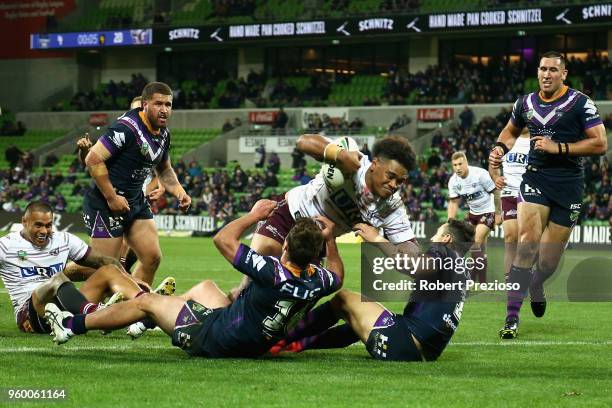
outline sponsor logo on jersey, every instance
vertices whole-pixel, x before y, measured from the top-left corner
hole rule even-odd
[[[542,194],[540,190],[537,188],[535,188],[525,183],[524,185],[524,189],[525,195],[540,195]]]
[[[17,255],[20,260],[22,260],[22,261],[27,259],[27,255],[28,255],[26,251],[22,250],[21,250],[17,252]]]
[[[59,254],[59,248],[56,248],[49,251],[49,255],[54,256],[58,256]]]
[[[64,264],[59,262],[58,264],[54,264],[47,267],[38,267],[40,266],[32,267],[20,267],[21,277],[26,278],[38,276],[48,277],[49,278],[63,270]]]
[[[597,113],[597,109],[594,103],[591,99],[587,98],[587,99],[584,106],[585,112],[588,115],[596,115]]]
[[[533,109],[529,109],[526,113],[526,116],[528,120],[531,120],[533,118],[534,114],[534,113]]]
[[[147,142],[143,142],[143,143],[140,148],[140,153],[144,156],[146,156],[149,150],[149,144]]]

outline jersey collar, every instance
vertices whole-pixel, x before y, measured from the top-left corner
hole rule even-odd
[[[304,269],[299,268],[298,266],[291,263],[281,263],[282,266],[290,272],[293,276],[297,278],[302,277],[309,277],[313,275],[314,273],[314,268],[310,265]],[[303,276],[303,272],[305,275],[307,276]]]
[[[138,113],[138,114],[142,121],[145,125],[150,133],[154,135],[159,135],[161,130],[159,129],[156,131],[153,129],[145,114],[144,115],[144,111],[140,110]]]
[[[552,98],[548,99],[546,99],[543,95],[542,91],[538,91],[538,97],[544,102],[549,103],[559,99],[565,95],[568,91],[569,87],[567,85],[563,85],[561,89],[561,91],[558,96],[555,97],[554,94]]]

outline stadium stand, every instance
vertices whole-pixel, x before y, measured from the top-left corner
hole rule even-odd
[[[486,63],[457,59],[449,63],[439,66],[430,66],[424,71],[409,73],[394,68],[381,75],[354,75],[313,72],[307,75],[266,78],[264,74],[251,71],[246,79],[241,77],[237,79],[228,78],[226,73],[202,66],[200,72],[196,73],[197,79],[185,79],[175,84],[165,79],[175,90],[175,109],[242,108],[246,106],[247,100],[259,107],[344,106],[411,105],[513,102],[521,94],[537,89],[537,79],[531,74],[535,68],[522,63],[506,63],[502,61],[490,61]],[[123,109],[132,98],[137,95],[147,81],[140,73],[134,73],[129,83],[111,81],[87,92],[79,91],[68,101],[61,101],[50,109],[55,111],[78,110]],[[606,100],[612,96],[611,70],[609,59],[589,57],[583,61],[572,56],[568,62],[570,74],[567,83],[596,100]]]

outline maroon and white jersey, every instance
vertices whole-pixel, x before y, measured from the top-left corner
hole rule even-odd
[[[375,196],[366,185],[365,178],[367,171],[371,164],[370,160],[364,155],[361,159],[361,165],[357,172],[341,186],[333,189],[325,184],[323,177],[320,173],[312,180],[308,184],[291,189],[286,196],[288,206],[293,218],[324,216],[330,219],[335,223],[340,234],[350,232],[355,224],[365,222],[384,231],[384,235],[391,243],[401,243],[415,238],[405,206],[398,192],[385,200]]]
[[[526,170],[530,147],[530,138],[524,137],[517,138],[513,147],[508,153],[503,156],[502,163],[503,175],[505,179],[505,185],[501,193],[501,197],[517,197],[519,192],[522,177]]]
[[[23,238],[20,232],[14,232],[0,238],[0,276],[8,292],[16,315],[24,303],[29,299],[35,288],[56,274],[63,271],[68,260],[78,261],[88,253],[88,245],[79,238],[67,232],[54,232],[47,245],[43,248],[37,247],[29,241]]]
[[[452,199],[462,197],[466,200],[470,213],[477,215],[495,212],[493,191],[496,189],[495,184],[487,171],[481,168],[472,166],[468,166],[468,174],[464,179],[456,174],[452,175],[448,182],[449,198]]]

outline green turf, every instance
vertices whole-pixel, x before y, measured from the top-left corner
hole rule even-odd
[[[331,351],[317,351],[256,360],[208,360],[188,357],[180,350],[171,346],[169,338],[159,332],[150,332],[137,341],[131,341],[119,331],[105,337],[96,332],[73,339],[66,345],[55,347],[49,336],[27,335],[17,331],[8,297],[3,289],[0,298],[0,387],[66,388],[68,395],[67,400],[52,406],[118,407],[169,406],[322,406],[402,406],[418,407],[441,406],[591,406],[611,406],[612,399],[612,338],[610,326],[612,308],[609,303],[581,303],[551,302],[546,316],[542,319],[533,318],[528,309],[524,311],[519,340],[502,343],[497,336],[504,314],[504,304],[497,302],[467,301],[456,337],[436,363],[381,363],[370,360],[362,345]],[[224,291],[240,281],[240,276],[214,250],[211,240],[206,238],[162,238],[161,242],[164,258],[156,282],[168,275],[176,276],[179,293],[204,278],[214,279]],[[347,268],[346,288],[359,290],[359,254],[357,245],[341,245],[341,252]],[[582,250],[569,250],[563,269],[571,269],[574,264],[585,257],[601,254]],[[491,271],[500,270],[501,252],[499,248],[490,250]],[[394,303],[388,306],[399,312],[404,304]],[[41,408],[48,403],[30,403]]]

